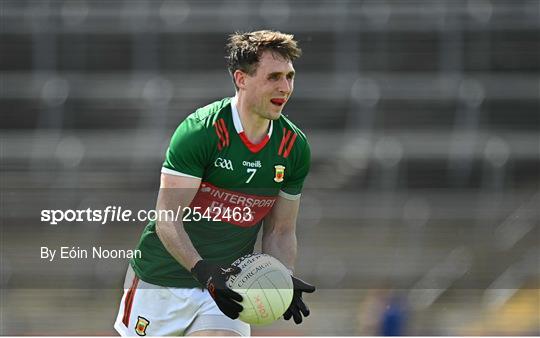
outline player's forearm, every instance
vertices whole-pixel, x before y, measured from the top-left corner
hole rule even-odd
[[[201,258],[191,241],[189,237],[183,228],[183,224],[179,222],[177,223],[166,221],[156,223],[156,232],[161,241],[168,252],[183,266],[189,271]]]
[[[263,233],[262,244],[262,252],[269,254],[276,258],[280,261],[293,272],[297,254],[297,240],[295,231],[278,232],[279,231],[271,231]]]
[[[156,227],[156,232],[166,250],[183,266],[189,271],[201,258],[191,241],[185,230],[181,219],[177,219],[167,211],[177,210],[179,206],[189,206],[194,197],[200,184],[200,180],[196,179],[166,174],[161,174],[161,180],[160,189],[157,200],[156,209],[158,215],[163,215],[162,218],[157,220]]]

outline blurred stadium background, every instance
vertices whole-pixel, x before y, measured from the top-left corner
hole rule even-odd
[[[313,313],[301,327],[284,321],[252,331],[259,335],[371,335],[394,333],[421,335],[540,335],[539,257],[540,253],[540,2],[535,0],[363,1],[82,1],[0,1],[1,211],[1,287],[0,333],[4,335],[112,335],[126,261],[114,260],[45,263],[39,260],[40,247],[100,245],[111,248],[134,248],[144,224],[118,223],[103,225],[80,223],[52,226],[39,222],[41,208],[97,208],[115,204],[134,209],[151,209],[155,201],[161,164],[169,137],[180,121],[196,108],[234,92],[222,57],[227,35],[236,30],[275,29],[295,34],[305,54],[295,65],[298,74],[295,93],[285,112],[309,135],[313,154],[312,171],[306,186],[298,229],[299,244],[298,275],[320,287],[318,293],[307,296]]]

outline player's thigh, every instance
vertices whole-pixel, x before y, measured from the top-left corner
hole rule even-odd
[[[203,295],[199,298],[202,302],[196,317],[188,329],[186,330],[185,335],[192,335],[203,336],[207,335],[214,336],[224,335],[229,336],[250,336],[251,332],[250,325],[238,319],[234,320],[228,317],[221,312],[214,301],[209,294],[207,290],[200,291]]]
[[[196,331],[188,334],[188,336],[240,336],[240,334],[238,333],[226,330],[203,330],[199,331]]]
[[[183,335],[185,331],[193,322],[202,301],[200,298],[200,290],[196,289],[175,289],[149,284],[137,278],[133,273],[132,269],[128,269],[128,275],[131,280],[130,286],[124,290],[124,295],[122,298],[114,328],[123,336],[162,336]]]

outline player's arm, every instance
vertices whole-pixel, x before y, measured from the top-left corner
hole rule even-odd
[[[156,221],[156,233],[166,249],[177,261],[187,269],[191,270],[198,261],[202,259],[190,240],[188,235],[184,229],[181,213],[179,219],[165,219],[161,218]],[[201,182],[200,178],[171,175],[162,173],[160,181],[160,190],[158,195],[156,208],[158,215],[168,215],[169,213],[163,211],[172,210],[174,215],[179,207],[185,207],[189,206],[195,196]]]
[[[296,225],[300,202],[300,198],[290,199],[284,197],[280,195],[271,211],[265,219],[263,227],[262,248],[264,253],[267,253],[279,259],[285,266],[291,270],[291,274],[293,274],[297,250]],[[302,316],[307,317],[310,313],[309,309],[302,299],[302,292],[311,293],[315,291],[315,287],[294,276],[292,276],[294,290],[292,303],[282,317],[287,320],[293,318],[296,324],[302,323]]]
[[[263,252],[271,255],[279,260],[289,269],[293,272],[297,253],[296,225],[300,202],[300,198],[293,200],[278,196],[274,206],[265,219],[263,227],[262,248]]]
[[[303,183],[309,171],[310,163],[310,149],[308,143],[305,142],[302,150],[295,150],[294,154],[295,160],[293,165],[281,188],[280,192],[274,205],[264,221],[262,244],[263,252],[266,252],[277,258],[293,272],[297,251],[296,226],[300,203],[300,199]]]
[[[202,258],[195,248],[183,226],[182,217],[178,219],[161,219],[156,222],[156,232],[167,251],[182,265],[193,273],[194,277],[207,289],[221,311],[232,319],[237,319],[243,307],[234,301],[242,302],[242,296],[229,289],[225,282],[228,276],[240,273],[239,267],[223,267]],[[177,210],[178,206],[183,207],[189,206],[194,198],[201,182],[200,178],[171,175],[162,173],[161,178],[160,191],[158,196],[156,209],[159,215],[166,215],[170,214],[161,210]]]

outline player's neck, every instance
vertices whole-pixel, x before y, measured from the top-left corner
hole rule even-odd
[[[260,143],[265,137],[268,133],[269,126],[270,124],[270,120],[262,117],[254,113],[249,111],[246,104],[240,99],[238,99],[237,104],[237,108],[240,119],[245,135],[250,142],[254,144]]]

